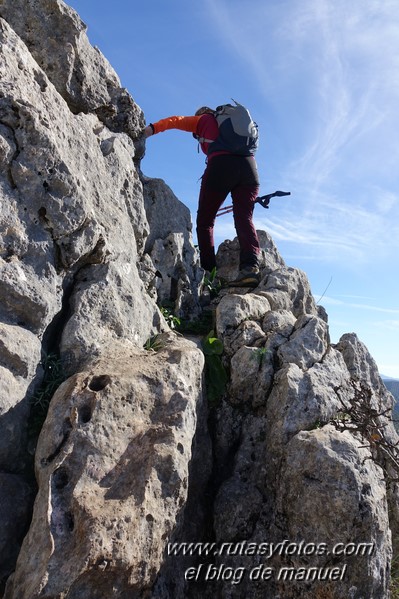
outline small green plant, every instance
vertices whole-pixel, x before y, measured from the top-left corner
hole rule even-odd
[[[391,599],[399,599],[399,582],[398,578],[391,578],[390,587],[390,595]]]
[[[157,335],[154,336],[149,338],[143,346],[146,351],[152,352],[156,352],[162,349],[165,345],[164,341]]]
[[[254,359],[256,359],[259,363],[261,366],[265,357],[268,353],[271,353],[271,351],[265,347],[260,347],[255,350],[253,354]]]
[[[59,386],[65,379],[65,375],[63,369],[61,360],[58,354],[54,353],[50,353],[42,358],[41,364],[42,364],[44,372],[43,380],[41,385],[31,398],[31,404],[34,409],[47,412],[48,406],[54,393]]]
[[[203,287],[208,290],[211,298],[212,299],[218,295],[222,287],[221,281],[217,277],[217,271],[215,266],[209,274],[204,276]]]
[[[180,319],[172,313],[172,311],[166,307],[161,307],[160,310],[162,314],[168,325],[172,330],[177,328],[181,323]]]
[[[202,341],[202,347],[205,358],[205,377],[207,396],[208,400],[211,405],[216,405],[219,403],[225,392],[228,378],[226,370],[222,362],[221,357],[224,351],[223,342],[215,336],[213,329]]]
[[[206,335],[212,326],[213,318],[212,311],[203,311],[199,317],[199,318],[192,320],[188,320],[182,319],[180,323],[176,328],[177,331],[183,334],[200,335]]]
[[[48,354],[44,354],[41,361],[44,373],[42,382],[40,386],[30,398],[30,405],[29,430],[32,437],[39,434],[46,417],[51,399],[59,386],[65,380],[66,376],[64,372],[60,356],[57,353],[53,352]]]
[[[306,430],[317,430],[323,428],[324,425],[322,421],[320,420],[316,420],[313,425],[308,429]]]

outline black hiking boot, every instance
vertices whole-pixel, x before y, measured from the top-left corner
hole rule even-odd
[[[236,280],[229,282],[229,287],[257,287],[260,281],[260,272],[258,267],[254,266],[248,266],[241,269]]]

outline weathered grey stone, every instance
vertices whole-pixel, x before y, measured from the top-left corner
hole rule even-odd
[[[377,365],[364,344],[359,339],[355,333],[349,333],[342,336],[336,347],[341,353],[350,374],[353,379],[361,382],[367,388],[371,391],[373,398],[373,404],[376,409],[381,411],[393,406],[393,397],[386,389],[379,375]]]
[[[240,253],[240,247],[237,237],[233,241],[227,240],[222,243],[218,248],[216,258],[218,275],[229,282],[236,279],[239,271]],[[283,259],[280,255],[270,235],[264,231],[257,231],[261,251],[259,257],[259,264],[263,276],[279,268],[285,267],[285,263]]]
[[[310,430],[329,422],[342,407],[337,394],[338,389],[342,390],[342,397],[348,392],[349,376],[344,367],[341,355],[331,348],[325,356],[322,362],[318,362],[305,373],[295,363],[287,364],[275,374],[274,386],[269,398],[267,407],[268,423],[270,430],[270,443],[275,449],[276,459],[279,454],[278,448],[287,443],[292,436],[302,430]]]
[[[0,366],[0,425],[1,429],[0,442],[0,469],[12,472],[19,472],[26,466],[26,458],[25,453],[26,441],[27,421],[30,409],[29,400],[26,396],[28,388],[28,381],[16,376],[8,369]]]
[[[157,301],[158,295],[157,296],[156,280],[159,275],[156,270],[150,256],[144,253],[140,261],[137,266],[140,278],[145,288],[147,294],[155,301]]]
[[[191,215],[189,209],[177,199],[170,188],[162,180],[143,177],[144,195],[147,218],[150,226],[150,233],[146,241],[145,249],[151,258],[157,273],[155,281],[158,303],[166,305],[172,305],[174,314],[187,319],[194,319],[200,314],[199,293],[199,286],[203,276],[203,271],[199,265],[199,258],[193,244]]]
[[[114,135],[113,151],[104,158],[99,143],[110,136],[95,116],[74,115],[50,83],[44,90],[37,84],[31,87],[39,68],[14,32],[2,20],[3,57],[0,66],[5,75],[1,84],[6,92],[0,102],[1,117],[13,131],[19,152],[10,165],[12,180],[18,191],[18,215],[24,214],[23,225],[30,239],[33,227],[42,231],[43,241],[34,254],[35,259],[41,250],[39,262],[26,253],[3,264],[2,305],[8,319],[15,318],[40,336],[60,310],[63,293],[61,269],[80,269],[84,266],[88,269],[80,278],[94,285],[88,299],[77,290],[73,294],[73,302],[79,296],[81,304],[72,317],[73,329],[77,339],[85,338],[86,321],[78,325],[79,313],[89,314],[95,305],[100,316],[91,322],[89,333],[94,344],[104,344],[104,331],[108,325],[112,329],[120,311],[126,314],[116,326],[115,336],[129,338],[142,345],[149,336],[155,332],[160,321],[157,309],[144,292],[141,296],[134,291],[142,288],[135,264],[142,249],[148,229],[142,198],[142,187],[132,161],[134,149],[131,141],[123,134]],[[71,348],[75,342],[71,337],[70,326],[63,351],[69,356],[76,353]],[[109,263],[103,268],[94,268],[97,280],[87,265]],[[86,352],[87,345],[83,344],[78,359]],[[95,295],[97,284],[105,296]],[[102,331],[96,340],[95,327]],[[21,62],[25,65],[22,71],[18,66]],[[110,303],[104,309],[106,297]],[[12,81],[12,96],[9,83],[5,81]],[[7,204],[8,193],[3,200]]]
[[[242,346],[260,346],[265,338],[265,334],[260,326],[257,322],[249,320],[244,320],[237,328],[231,336],[224,336],[224,350],[227,355],[231,356],[237,352]]]
[[[216,498],[214,509],[217,516],[214,521],[216,540],[220,542],[227,542],[237,540],[237,538],[243,539],[247,539],[251,538],[256,520],[262,507],[263,499],[261,493],[254,487],[237,484],[235,480],[230,479],[221,486]]]
[[[73,292],[70,302],[72,314],[63,328],[60,346],[60,352],[66,372],[70,374],[81,369],[87,360],[108,352],[108,344],[115,340],[123,338],[131,340],[137,347],[142,347],[147,340],[157,332],[168,328],[162,316],[147,294],[134,266],[126,256],[125,262],[112,263],[88,267],[76,278]]]
[[[126,133],[134,139],[144,126],[143,114],[126,90],[122,88],[118,77],[99,49],[91,46],[86,35],[86,26],[75,11],[60,0],[2,0],[0,7],[0,16],[7,20],[16,32],[24,41],[40,68],[35,71],[35,80],[45,94],[48,84],[48,78],[68,104],[71,110],[76,114],[80,112],[96,114],[107,127],[113,131]],[[42,70],[48,76],[43,78]],[[25,67],[22,60],[21,68]]]
[[[329,335],[327,323],[315,316],[302,315],[297,321],[295,325],[294,331],[288,341],[279,347],[278,354],[279,358],[282,364],[287,363],[294,363],[304,370],[311,368],[316,363],[322,361],[323,357],[326,352],[329,345]]]
[[[367,405],[363,411],[368,415],[368,425],[378,424],[379,430],[372,429],[379,435],[382,431],[385,442],[385,447],[374,446],[374,456],[383,467],[388,481],[387,493],[390,515],[390,527],[393,532],[392,541],[395,556],[399,554],[399,511],[399,486],[396,481],[398,477],[397,454],[396,449],[399,445],[399,437],[392,419],[392,410],[394,403],[394,399],[381,380],[376,363],[365,346],[354,333],[349,333],[342,336],[336,347],[341,353],[357,389],[361,390],[366,397]],[[344,399],[347,406],[351,406],[351,396]],[[370,417],[370,410],[375,411]],[[369,439],[364,440],[368,443]]]
[[[331,425],[321,429],[308,432],[301,432],[291,440],[287,447],[285,464],[282,470],[277,498],[277,507],[281,521],[288,523],[284,533],[295,543],[325,543],[330,553],[311,557],[292,555],[289,561],[293,567],[327,567],[333,565],[345,569],[343,580],[333,582],[315,581],[309,590],[305,590],[303,582],[283,582],[279,588],[281,596],[313,598],[324,592],[329,592],[331,597],[358,597],[376,599],[388,596],[390,583],[391,535],[389,529],[388,511],[385,485],[381,471],[370,458],[369,451],[360,447],[361,442],[347,433],[338,432]],[[348,554],[330,557],[335,547],[338,552],[348,545]],[[365,555],[361,554],[363,542],[369,544]],[[355,556],[356,545],[359,552]],[[354,553],[350,554],[349,546]]]
[[[217,306],[216,313],[216,326],[218,336],[222,338],[226,335],[231,335],[238,326],[245,320],[261,320],[270,309],[270,305],[267,299],[251,293],[246,295],[228,294],[223,297]]]
[[[0,258],[0,289],[1,317],[14,325],[20,325],[40,336],[61,307],[60,302],[58,282],[59,280],[51,264],[47,268],[48,278],[44,274],[37,276],[33,267],[16,259],[6,262]]]
[[[359,385],[393,447],[398,439],[388,413],[393,403],[367,350],[353,334],[344,336],[335,347],[330,344],[325,310],[315,304],[305,273],[286,266],[268,233],[260,232],[262,278],[257,290],[223,290],[217,301],[216,330],[226,349],[222,358],[231,377],[224,398],[208,415],[213,439],[212,461],[207,424],[208,412],[201,398],[203,357],[196,344],[174,337],[150,338],[168,327],[153,300],[172,302],[176,314],[191,318],[199,314],[198,287],[203,274],[191,241],[191,215],[162,181],[142,176],[139,163],[144,154],[143,116],[104,57],[88,43],[83,22],[62,0],[0,0],[0,311],[0,467],[15,472],[27,466],[23,459],[29,394],[40,377],[40,349],[56,346],[71,377],[55,394],[37,449],[36,466],[39,488],[32,525],[7,588],[7,599],[134,597],[160,599],[285,599],[341,597],[359,599],[386,597],[392,536],[399,539],[399,496],[397,484],[384,485],[397,475],[393,462],[375,439],[333,429],[329,424],[352,399]],[[254,542],[353,542],[364,537],[376,544],[374,554],[357,560],[349,555],[347,578],[332,585],[249,580],[248,574],[254,566],[304,565],[298,554],[270,559],[261,554],[210,555],[213,565],[245,570],[242,582],[212,579],[192,584],[185,579],[186,568],[199,564],[195,556],[166,556],[167,541]],[[234,279],[239,267],[238,239],[220,245],[217,258],[219,276]],[[7,537],[12,543],[20,503],[11,506],[13,485],[4,486]],[[3,560],[3,573],[11,572],[17,549]],[[145,352],[141,347],[147,341],[160,351]],[[16,493],[24,498],[24,487],[15,485]]]
[[[48,417],[41,433],[36,455],[36,470],[39,486],[31,528],[24,542],[14,578],[7,588],[6,597],[25,599],[36,597],[51,597],[67,593],[70,599],[94,594],[99,597],[138,595],[154,584],[166,544],[178,525],[187,497],[189,467],[192,441],[195,433],[197,413],[201,399],[201,374],[203,366],[203,356],[193,343],[180,338],[166,336],[162,340],[165,346],[157,352],[140,352],[126,342],[108,346],[114,351],[98,361],[90,368],[66,381],[53,398]]]
[[[291,336],[295,326],[296,320],[295,316],[290,311],[286,310],[274,310],[267,313],[262,323],[262,327],[263,331],[267,334],[277,333],[283,337],[287,339]]]
[[[310,314],[318,317],[318,310],[310,290],[309,282],[305,273],[297,269],[289,268],[280,268],[270,273],[260,284],[259,289],[265,291],[265,296],[269,299],[272,310],[288,310],[298,317],[304,314]]]
[[[243,346],[234,354],[231,360],[231,390],[229,395],[230,399],[233,403],[243,403],[241,404],[251,403],[253,399],[254,387],[257,383],[257,376],[260,366],[259,348]]]
[[[25,45],[5,20],[0,19],[0,137],[1,157],[0,200],[0,320],[3,324],[1,352],[0,443],[0,465],[8,472],[18,472],[26,467],[26,435],[30,396],[34,390],[35,374],[40,361],[41,340],[47,346],[58,342],[67,313],[71,321],[63,336],[63,353],[71,373],[82,368],[92,347],[94,356],[100,353],[115,339],[129,339],[139,347],[154,333],[167,328],[153,300],[145,293],[136,265],[143,253],[145,239],[149,231],[142,194],[142,185],[133,163],[135,149],[132,141],[123,133],[111,134],[95,114],[72,114],[71,107],[81,91],[72,89],[79,78],[78,69],[70,80],[72,86],[65,94],[68,105],[44,73]],[[56,64],[60,51],[69,49],[60,31],[50,29],[63,15],[73,23],[72,11],[61,2],[0,3],[0,14],[9,18],[24,35],[30,36],[29,43],[45,54],[50,46],[55,52],[42,65]],[[133,125],[127,131],[132,135],[142,117],[139,108],[126,104]],[[100,87],[93,88],[95,111],[103,113]],[[61,68],[54,78],[56,85],[69,71],[60,59]],[[119,116],[109,115],[113,127],[119,129]],[[47,20],[43,9],[54,11]],[[94,68],[96,64],[87,62],[84,69]],[[82,93],[88,97],[91,92],[86,88]],[[47,25],[49,36],[43,35]]]
[[[0,322],[0,365],[8,368],[14,375],[30,380],[36,373],[37,365],[40,360],[40,343],[37,337],[25,329]]]
[[[16,152],[16,146],[12,130],[0,123],[0,167],[3,172],[7,172],[10,164]]]

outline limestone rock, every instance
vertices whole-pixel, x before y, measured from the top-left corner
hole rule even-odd
[[[337,432],[332,426],[323,429],[300,433],[292,439],[287,447],[286,462],[281,474],[281,482],[277,497],[277,502],[280,518],[286,521],[288,537],[295,542],[315,543],[328,540],[328,554],[313,557],[293,556],[288,560],[291,567],[325,567],[333,563],[345,569],[345,575],[342,581],[315,583],[311,591],[306,591],[302,582],[280,584],[279,591],[282,597],[302,597],[310,599],[327,590],[335,597],[365,597],[375,598],[386,597],[388,592],[391,552],[391,539],[386,498],[386,490],[381,471],[369,457],[368,450],[360,448],[360,443],[348,433]],[[366,554],[361,556],[363,543],[368,543]],[[340,557],[339,553],[346,545],[348,554]],[[335,547],[338,554],[332,562],[331,556]],[[354,553],[358,546],[358,555]]]
[[[134,292],[142,287],[136,266],[148,229],[142,196],[142,187],[132,161],[134,150],[132,142],[123,134],[114,135],[113,151],[104,157],[99,143],[110,136],[95,116],[73,115],[50,82],[43,90],[37,82],[32,86],[39,68],[15,33],[2,21],[3,49],[1,67],[4,92],[0,102],[2,121],[12,130],[18,153],[9,166],[14,189],[6,187],[2,199],[16,224],[12,232],[9,228],[2,273],[2,307],[7,319],[15,319],[40,336],[60,311],[65,288],[79,307],[72,316],[74,336],[83,338],[87,323],[79,321],[79,313],[89,314],[94,302],[102,316],[91,323],[102,331],[116,320],[121,310],[127,314],[117,325],[116,336],[130,338],[140,345],[156,330],[160,321],[157,308],[144,292],[141,296]],[[83,268],[87,269],[81,279],[92,286],[89,297],[74,288],[76,274]],[[78,354],[70,348],[75,343],[71,336],[71,325],[66,336],[64,353],[70,357]],[[96,296],[96,284],[103,275],[105,292]],[[98,342],[92,328],[90,332],[95,344],[104,344],[104,336],[100,332]],[[24,241],[11,243],[10,236]],[[9,92],[11,87],[5,81],[12,81],[12,97]],[[82,344],[81,353],[85,353],[87,345]],[[70,139],[75,140],[71,148]]]
[[[227,240],[218,247],[216,258],[218,275],[229,282],[237,278],[239,270],[239,257],[240,249],[237,237],[233,241]],[[261,252],[259,258],[261,270],[263,274],[271,272],[277,269],[285,267],[285,263],[278,251],[270,235],[264,231],[257,231]]]
[[[224,350],[227,355],[232,356],[244,346],[260,346],[266,337],[261,327],[257,322],[250,320],[244,320],[237,328],[231,336],[224,338]]]
[[[360,389],[365,393],[368,402],[367,411],[371,408],[378,416],[373,420],[378,422],[384,432],[384,436],[387,442],[393,447],[399,447],[399,437],[395,426],[392,420],[392,410],[394,403],[394,399],[383,383],[379,375],[376,363],[365,346],[354,333],[349,333],[342,336],[337,345],[337,349],[341,352],[352,378]],[[390,527],[393,532],[392,541],[395,556],[399,553],[399,536],[394,532],[399,530],[399,485],[395,482],[397,478],[397,469],[384,450],[377,447],[376,452],[379,463],[383,465],[388,481],[387,496],[390,512]]]
[[[251,293],[246,295],[228,294],[223,297],[217,306],[216,315],[216,323],[217,333],[219,337],[223,338],[227,335],[231,335],[239,325],[247,319],[255,320],[262,320],[264,316],[270,309],[270,304],[266,298]]]
[[[329,346],[329,338],[328,327],[325,322],[317,317],[305,315],[298,319],[295,324],[294,331],[287,342],[280,346],[278,353],[281,363],[295,363],[303,370],[311,368],[316,363],[321,361]]]
[[[375,406],[389,408],[390,404],[376,383],[376,367],[363,345],[353,336],[344,337],[336,347],[330,345],[327,322],[319,317],[305,277],[298,271],[283,268],[268,274],[258,289],[241,296],[225,295],[217,307],[218,334],[227,346],[226,358],[231,374],[231,381],[220,413],[214,438],[220,480],[215,500],[213,515],[217,541],[234,547],[241,542],[258,546],[264,541],[300,544],[303,539],[316,544],[319,540],[331,545],[366,539],[375,544],[375,551],[366,556],[350,560],[351,572],[342,584],[326,585],[332,597],[382,597],[388,592],[391,551],[390,525],[396,530],[398,498],[395,491],[387,492],[381,473],[360,436],[340,432],[329,424],[351,400],[353,377],[361,372],[368,386],[373,386]],[[228,590],[228,597],[239,599],[244,596],[250,599],[316,597],[322,588],[316,579],[309,584],[278,580],[277,574],[282,567],[289,566],[306,571],[311,567],[325,568],[327,561],[286,557],[266,560],[259,555],[233,552],[215,557],[214,567],[243,571],[243,580],[238,584],[214,579],[188,597],[213,597]],[[258,317],[258,321],[245,320],[244,313],[252,319],[251,303],[254,298],[268,301],[269,309]],[[270,579],[249,580],[248,575],[254,568],[272,566],[273,574]],[[318,484],[315,519],[312,508],[312,493],[306,489]],[[242,315],[236,319],[236,304],[243,306]],[[308,454],[305,440],[311,440],[313,449]],[[306,476],[306,462],[312,469],[312,475]],[[342,569],[347,561],[342,559],[336,562]],[[388,420],[382,422],[391,437]],[[317,524],[320,520],[323,533],[321,538]],[[342,528],[333,526],[337,520],[342,523]],[[302,281],[295,290],[294,282]],[[321,513],[328,501],[328,509]],[[365,569],[370,577],[365,580]],[[348,484],[352,491],[346,494]]]
[[[111,353],[63,384],[53,398],[47,420],[41,433],[36,455],[36,469],[39,485],[31,528],[24,542],[15,573],[7,588],[6,598],[52,597],[67,594],[71,598],[83,597],[139,596],[154,584],[166,544],[179,525],[186,501],[189,484],[189,465],[192,455],[192,443],[196,428],[197,414],[201,409],[201,375],[204,357],[192,342],[167,336],[162,339],[164,347],[157,352],[141,352],[126,343],[114,344]]]
[[[349,376],[343,367],[343,361],[339,353],[331,349],[327,354],[322,362],[317,363],[305,373],[295,364],[287,365],[276,373],[273,386],[267,405],[267,412],[268,442],[273,449],[273,456],[270,463],[271,469],[278,468],[286,445],[292,436],[303,430],[311,430],[322,426],[330,421],[342,408],[336,389],[347,390],[349,383]]]
[[[25,43],[39,66],[34,77],[44,93],[49,85],[48,78],[75,114],[80,112],[97,114],[100,119],[111,131],[124,132],[135,139],[144,126],[144,120],[142,112],[125,89],[121,88],[119,78],[99,49],[91,46],[86,34],[86,26],[75,11],[61,0],[35,0],[35,2],[20,0],[2,0],[0,7],[0,14],[12,27]],[[48,77],[43,77],[42,70]]]
[[[70,374],[84,367],[85,362],[108,351],[108,345],[119,338],[129,339],[140,348],[156,331],[167,330],[167,326],[158,310],[146,294],[144,286],[138,276],[135,268],[126,256],[124,262],[113,263],[87,267],[76,277],[70,302],[72,314],[63,328],[60,344],[60,351],[66,373]]]
[[[91,49],[86,56],[83,46],[89,48],[80,20],[64,3],[55,0],[39,2],[0,2],[0,21],[0,276],[0,425],[0,466],[5,474],[27,471],[27,425],[30,408],[29,400],[39,384],[42,373],[40,362],[41,352],[55,346],[59,350],[59,339],[63,338],[61,350],[71,374],[82,367],[92,349],[94,356],[104,352],[114,340],[126,339],[140,348],[150,336],[167,328],[153,299],[146,293],[137,268],[143,254],[148,228],[140,180],[133,161],[135,149],[132,140],[122,130],[133,136],[142,125],[142,112],[117,86],[117,80],[98,52]],[[9,21],[23,35],[35,57],[11,27]],[[68,62],[81,43],[79,58]],[[3,489],[4,502],[12,497]],[[73,51],[65,40],[72,39]],[[114,129],[112,134],[104,122]],[[72,111],[93,112],[76,114]]]
[[[310,290],[309,282],[305,274],[298,269],[284,267],[275,270],[266,277],[260,284],[259,289],[263,290],[270,303],[273,310],[288,310],[298,317],[304,314],[310,314],[318,317],[318,310]]]
[[[262,324],[262,328],[266,334],[270,335],[276,333],[285,339],[289,338],[293,332],[296,321],[295,317],[290,311],[286,310],[273,310],[266,314]]]
[[[356,334],[349,333],[342,336],[336,347],[341,353],[344,359],[351,377],[355,380],[360,381],[372,392],[373,398],[373,404],[375,408],[381,411],[385,408],[393,406],[393,399],[391,395],[385,388],[379,375],[377,365],[364,344],[358,338]]]
[[[36,336],[25,329],[4,323],[0,323],[0,364],[10,370],[16,376],[28,379],[32,378],[36,374],[37,365],[40,360],[40,344]]]
[[[203,271],[199,265],[199,259],[192,240],[192,227],[190,211],[176,197],[171,190],[162,180],[143,177],[145,206],[150,229],[145,248],[152,260],[156,273],[155,285],[157,292],[158,304],[173,306],[173,313],[188,320],[197,317],[200,312],[198,289],[203,276]]]

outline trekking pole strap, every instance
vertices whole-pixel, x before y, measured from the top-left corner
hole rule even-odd
[[[276,197],[280,197],[284,196],[291,195],[291,192],[286,192],[278,190],[272,193],[257,197],[254,203],[259,203],[262,207],[268,209],[271,198]],[[233,205],[222,207],[217,211],[216,217],[224,215],[229,213],[233,211]]]
[[[267,208],[269,208],[269,205],[271,198],[276,197],[280,197],[290,195],[291,192],[277,191],[275,191],[275,192],[261,196],[256,199],[255,203],[259,203],[262,207]]]

